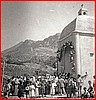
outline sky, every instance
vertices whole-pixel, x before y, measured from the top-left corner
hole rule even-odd
[[[38,1],[40,2],[2,2],[2,14],[1,19],[2,17],[2,50],[4,50],[13,46],[22,41],[25,41],[26,39],[30,40],[39,41],[37,40],[42,40],[50,36],[50,35],[54,35],[57,33],[61,33],[65,26],[73,20],[78,16],[78,12],[81,7],[81,4],[85,5],[84,6],[88,11],[88,15],[90,16],[94,16],[94,2],[92,1],[81,2],[77,1],[74,2],[70,1],[57,1],[59,2],[55,1],[51,2],[45,1],[47,2],[43,1],[42,2]]]

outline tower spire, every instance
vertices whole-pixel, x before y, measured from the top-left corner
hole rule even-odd
[[[81,4],[81,8],[78,13],[78,15],[87,15],[88,11],[89,10],[85,9],[83,4]]]

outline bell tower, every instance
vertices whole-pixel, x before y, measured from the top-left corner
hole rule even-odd
[[[78,12],[78,15],[88,15],[88,10],[83,7],[83,3],[81,6],[81,8]]]

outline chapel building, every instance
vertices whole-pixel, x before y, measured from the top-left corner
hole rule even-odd
[[[76,77],[77,74],[80,74],[82,76],[87,76],[86,79],[83,80],[83,86],[88,86],[88,80],[91,80],[93,83],[93,77],[95,74],[95,54],[94,41],[95,43],[94,36],[94,24],[95,26],[94,17],[92,16],[88,16],[88,11],[82,6],[78,13],[78,16],[63,29],[61,33],[60,38],[58,42],[58,52],[57,52],[59,60],[59,66],[58,70],[60,74],[62,72],[66,73],[70,73],[74,76],[72,77]]]

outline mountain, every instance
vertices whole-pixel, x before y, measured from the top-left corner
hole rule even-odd
[[[16,74],[14,75],[18,75],[18,72],[19,71],[23,72],[26,73],[24,72],[31,74],[38,70],[43,73],[46,71],[47,73],[51,73],[51,75],[54,69],[55,71],[54,67],[56,67],[54,63],[55,63],[56,59],[57,43],[58,40],[60,36],[60,33],[58,33],[54,35],[44,39],[45,40],[40,41],[26,40],[23,42],[21,42],[14,46],[10,48],[5,50],[2,53],[2,57],[4,61],[5,57],[7,59],[6,62],[7,66],[5,72],[6,73],[10,76],[11,75],[13,75],[14,70],[18,70],[17,72],[15,71]],[[13,71],[8,71],[11,70]],[[21,70],[22,69],[24,70]]]

